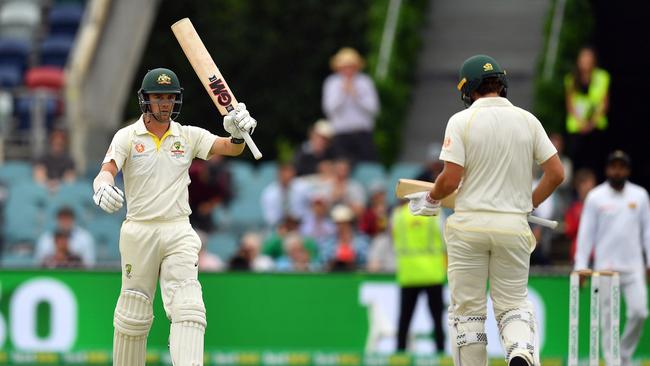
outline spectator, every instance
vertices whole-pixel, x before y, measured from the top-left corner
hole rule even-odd
[[[282,219],[282,222],[278,225],[276,229],[263,243],[263,254],[270,257],[275,260],[286,254],[284,251],[284,243],[286,238],[290,235],[299,232],[300,222],[297,218],[291,216],[287,216]],[[317,258],[319,253],[316,243],[309,237],[304,237],[303,244],[310,254],[310,258]]]
[[[337,229],[336,233],[325,245],[323,258],[328,269],[332,271],[351,271],[356,269],[365,267],[369,243],[368,237],[357,231],[354,222],[354,212],[350,207],[340,204],[333,208],[331,213],[333,221],[336,223]]]
[[[292,164],[287,163],[283,163],[278,167],[277,180],[265,187],[261,195],[261,205],[263,216],[268,227],[273,228],[277,226],[285,216],[301,217],[304,213],[300,204],[300,191],[299,183],[295,178],[295,170]]]
[[[570,258],[573,263],[576,250],[576,243],[580,221],[580,217],[583,209],[584,201],[587,195],[596,185],[596,179],[595,175],[591,170],[585,169],[581,169],[576,172],[575,177],[574,185],[577,195],[576,200],[571,203],[565,214],[565,234],[571,243],[570,252]]]
[[[333,129],[330,122],[321,118],[313,126],[310,130],[308,140],[302,144],[300,148],[296,153],[294,157],[294,166],[296,170],[296,175],[301,176],[315,174],[318,170],[318,163],[324,160],[330,160],[334,157],[331,145],[331,139],[334,133]]]
[[[353,210],[355,217],[360,217],[363,213],[366,202],[366,194],[365,190],[361,184],[355,181],[350,178],[350,172],[351,168],[350,163],[347,159],[338,159],[334,164],[334,174],[329,193],[331,201],[333,205],[339,204],[343,204],[350,207]]]
[[[192,213],[190,217],[191,224],[196,228],[205,231],[209,233],[215,229],[212,220],[212,212],[214,208],[220,205],[227,205],[230,201],[232,197],[232,180],[231,173],[226,161],[222,155],[216,154],[208,160],[195,159],[190,167],[189,172],[191,183],[188,188],[189,190],[189,202]]]
[[[207,248],[208,235],[205,231],[201,230],[196,230],[197,233],[198,234],[202,244],[201,249],[198,254],[198,265],[199,271],[206,272],[210,272],[223,271],[225,266],[223,262],[219,256],[208,251]]]
[[[336,227],[329,214],[330,206],[327,197],[321,192],[313,192],[311,199],[311,209],[304,217],[300,224],[299,232],[306,237],[311,238],[315,241],[318,247],[322,248],[325,241],[336,233]]]
[[[296,233],[290,233],[284,240],[284,255],[278,259],[276,269],[280,271],[288,271],[307,272],[312,271],[318,268],[317,262],[317,258],[311,257],[310,252],[304,247],[304,240],[302,236]]]
[[[95,240],[88,231],[76,224],[75,213],[70,207],[61,207],[56,214],[56,227],[54,231],[44,232],[37,241],[34,256],[37,264],[42,263],[46,257],[50,257],[55,253],[56,249],[54,234],[58,231],[69,232],[69,249],[72,254],[80,257],[85,268],[92,268],[96,262]]]
[[[372,134],[374,129],[375,122],[374,120],[379,110],[378,95],[372,80],[368,75],[360,72],[364,65],[364,61],[356,50],[347,47],[341,49],[332,57],[330,65],[334,73],[326,78],[323,88],[322,105],[325,114],[332,124],[334,129],[334,137],[333,144],[335,152],[340,156],[361,161],[376,161],[378,157]]]
[[[360,231],[366,234],[372,239],[377,235],[386,232],[388,225],[388,204],[386,200],[386,189],[383,182],[373,182],[370,187],[370,198],[369,203],[362,215],[359,224]]]
[[[434,142],[429,146],[427,155],[428,159],[425,165],[422,170],[415,179],[420,180],[434,182],[439,174],[442,172],[445,163],[441,160],[439,158],[441,152],[442,146],[439,142]]]
[[[74,162],[68,151],[67,140],[67,136],[64,130],[60,129],[54,129],[50,134],[48,152],[35,161],[33,171],[34,180],[46,187],[51,191],[55,191],[62,182],[73,182],[76,178],[75,167]]]
[[[388,232],[384,232],[377,235],[372,239],[368,254],[367,265],[367,270],[370,272],[394,272],[396,268],[396,262],[395,253],[393,247],[393,241],[390,234]]]
[[[272,270],[274,267],[274,263],[272,259],[260,252],[262,241],[260,235],[256,233],[250,232],[243,235],[241,239],[239,249],[231,259],[228,267],[232,270],[239,270],[259,272],[268,271]]]
[[[53,253],[45,257],[42,262],[42,266],[46,268],[82,268],[83,266],[81,258],[73,253],[69,250],[70,238],[70,233],[63,230],[57,230],[53,236],[54,248],[55,248]]]
[[[443,302],[443,287],[446,277],[446,253],[441,231],[441,220],[439,216],[428,217],[412,215],[406,203],[394,209],[391,219],[392,227],[392,233],[397,261],[397,280],[401,288],[400,305],[400,313],[398,327],[398,351],[405,351],[408,331],[417,300],[420,293],[427,293],[429,311],[435,325],[434,335],[437,353],[444,353],[445,338],[444,327],[442,322]]]
[[[609,92],[610,76],[608,72],[598,67],[595,51],[592,47],[583,47],[579,52],[573,72],[565,76],[565,94],[567,113],[566,128],[569,138],[570,156],[574,164],[575,169],[588,168],[594,171],[600,171],[600,162],[604,161],[606,149],[602,146],[606,142],[603,138],[603,133],[608,127]]]

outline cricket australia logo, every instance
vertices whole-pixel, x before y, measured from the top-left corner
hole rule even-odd
[[[131,271],[132,273],[132,265],[130,264],[126,264],[125,267],[125,276],[130,279],[132,278]]]
[[[185,151],[183,147],[183,144],[179,141],[175,141],[172,145],[171,153],[173,158],[180,158],[185,156]]]
[[[166,74],[160,74],[157,79],[157,83],[161,85],[170,85],[171,83],[171,77]]]

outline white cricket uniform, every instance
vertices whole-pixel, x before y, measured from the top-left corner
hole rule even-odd
[[[148,131],[141,116],[138,121],[119,130],[114,136],[103,163],[113,160],[123,173],[127,214],[120,233],[120,247],[122,270],[122,290],[139,290],[153,300],[156,289],[156,283],[159,275],[163,301],[168,317],[171,311],[170,305],[174,291],[184,281],[197,279],[198,273],[197,263],[201,242],[189,223],[190,208],[188,203],[189,167],[194,158],[208,159],[211,147],[217,137],[206,130],[192,126],[184,126],[172,121],[168,130],[161,139]]]
[[[616,191],[606,181],[590,191],[586,198],[581,216],[577,242],[577,249],[575,259],[575,269],[589,269],[590,256],[593,251],[593,270],[612,270],[620,272],[621,289],[626,305],[626,326],[621,339],[620,351],[623,365],[629,363],[639,341],[644,322],[648,315],[647,291],[645,273],[645,268],[650,267],[650,204],[647,191],[642,187],[627,181],[622,191]],[[604,352],[609,352],[609,323],[605,315],[609,313],[610,303],[608,281],[604,279],[605,285],[601,290],[602,338]],[[644,265],[643,254],[644,248],[648,262]]]
[[[533,163],[541,164],[554,155],[556,151],[539,121],[530,113],[511,104],[507,99],[499,97],[478,98],[468,109],[452,115],[448,123],[440,159],[464,167],[464,177],[456,198],[455,213],[447,219],[445,234],[449,259],[448,274],[451,297],[449,313],[474,319],[486,317],[486,282],[490,280],[490,294],[494,304],[494,311],[498,321],[504,312],[515,309],[532,309],[527,300],[527,286],[530,254],[536,245],[526,215],[532,211],[532,179]],[[472,358],[467,358],[468,352],[459,357],[463,360],[462,364],[483,365],[487,359],[474,349]],[[464,329],[450,329],[451,335],[457,332],[481,333],[482,325],[470,324]]]

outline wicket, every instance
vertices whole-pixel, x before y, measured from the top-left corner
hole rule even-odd
[[[599,366],[600,318],[600,290],[602,277],[609,277],[611,303],[609,317],[610,334],[609,353],[610,360],[606,360],[606,364],[612,366],[620,366],[620,337],[619,333],[620,323],[620,280],[618,272],[608,271],[601,271],[582,270],[572,272],[570,276],[569,337],[568,366],[578,366],[579,334],[579,310],[580,276],[591,277],[589,310],[590,318],[589,357],[589,366]]]

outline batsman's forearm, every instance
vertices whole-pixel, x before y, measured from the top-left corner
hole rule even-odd
[[[245,147],[245,143],[237,144],[232,143],[230,137],[217,137],[213,143],[210,156],[216,154],[230,156],[238,156],[244,151]]]
[[[544,174],[541,179],[539,183],[535,188],[532,194],[532,199],[533,207],[536,208],[551,195],[556,188],[562,183],[562,180],[555,179],[551,179],[548,174]]]
[[[458,185],[456,185],[452,182],[450,182],[446,175],[442,174],[438,176],[435,182],[434,188],[429,193],[430,197],[435,200],[441,200],[446,197],[452,194],[458,187]]]

